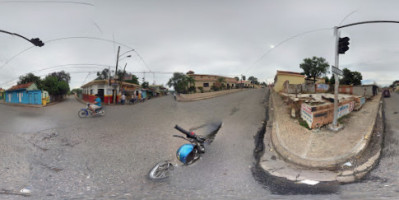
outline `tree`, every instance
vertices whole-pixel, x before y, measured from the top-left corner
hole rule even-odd
[[[71,78],[70,79],[70,74],[65,72],[66,71],[61,70],[63,71],[58,72],[54,72],[49,74],[48,76],[52,76],[56,77],[58,81],[66,81],[64,82],[69,83]]]
[[[36,76],[32,73],[29,73],[24,76],[20,76],[19,78],[19,81],[17,82],[18,86],[20,84],[24,84],[32,82],[34,82],[39,89],[42,89],[42,81],[40,77]]]
[[[141,88],[149,88],[149,82],[144,81],[141,86],[143,87]]]
[[[43,81],[43,89],[49,92],[49,94],[58,98],[62,97],[62,96],[67,94],[70,90],[68,82],[70,81],[70,77],[69,73],[65,73],[64,71],[59,71],[61,72],[54,72],[47,75]]]
[[[260,85],[259,84],[259,82],[257,78],[253,76],[251,76],[248,78],[249,82],[250,80],[252,84]]]
[[[125,82],[131,83],[139,85],[139,81],[137,76],[136,75],[132,75],[132,79],[130,80],[125,80]]]
[[[109,74],[110,76],[109,71],[109,69],[108,68],[104,68],[102,71],[98,72],[97,73],[97,78],[94,80],[104,80],[109,79]]]
[[[312,58],[306,58],[304,59],[302,64],[300,64],[300,68],[303,69],[303,73],[310,79],[313,78],[313,81],[316,82],[316,78],[321,77],[321,75],[326,74],[328,69],[329,65],[324,58],[320,57],[315,57],[315,56]]]
[[[241,77],[244,82],[246,80],[246,76],[244,75],[241,76]]]
[[[43,89],[49,92],[50,95],[57,96],[61,96],[67,94],[69,90],[69,84],[65,81],[61,80],[60,82],[57,77],[53,76],[46,76],[46,77],[43,81]]]
[[[175,91],[179,93],[187,93],[188,89],[188,76],[182,73],[176,72],[175,71],[172,78],[170,78],[167,84],[170,88],[171,87],[173,86]]]
[[[219,77],[217,80],[216,85],[215,83],[215,87],[218,87],[220,89],[224,89],[225,87],[224,83],[226,83],[225,78],[223,77]]]
[[[239,77],[235,76],[237,77],[234,77],[236,81],[239,81]]]
[[[362,76],[360,72],[354,71],[350,71],[349,69],[345,68],[343,70],[343,77],[341,81],[340,79],[340,83],[344,84],[345,85],[361,85]]]

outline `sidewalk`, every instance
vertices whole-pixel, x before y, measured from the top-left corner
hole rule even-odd
[[[366,102],[361,110],[351,113],[343,122],[345,126],[344,129],[338,132],[333,132],[323,128],[320,130],[309,130],[299,125],[298,121],[291,118],[288,113],[288,109],[278,94],[271,92],[270,97],[271,102],[268,125],[264,141],[265,145],[270,147],[265,152],[260,161],[260,167],[270,175],[284,178],[288,180],[296,182],[302,180],[316,180],[320,182],[351,182],[361,178],[374,166],[380,155],[383,128],[382,117],[381,94],[379,94],[370,101]]]
[[[176,96],[176,100],[180,102],[187,102],[200,100],[212,98],[224,95],[242,91],[247,90],[245,89],[232,89],[228,90],[225,90],[213,92],[196,93],[192,94],[181,94]]]

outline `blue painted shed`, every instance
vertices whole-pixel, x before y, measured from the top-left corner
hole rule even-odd
[[[31,83],[17,85],[12,87],[6,91],[5,95],[5,99],[7,103],[29,104],[42,104],[42,91],[38,89],[35,83],[31,82]]]

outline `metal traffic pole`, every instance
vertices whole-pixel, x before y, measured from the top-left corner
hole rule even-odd
[[[334,97],[334,110],[333,129],[337,128],[338,102],[338,98],[339,80],[339,76],[335,73],[333,72],[335,80]],[[338,29],[338,27],[334,27],[334,34],[336,38],[335,43],[335,66],[338,70],[339,68],[339,57],[338,48],[339,42],[340,32]],[[333,69],[333,65],[331,68]]]

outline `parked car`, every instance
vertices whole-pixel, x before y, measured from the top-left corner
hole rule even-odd
[[[383,95],[385,98],[390,97],[390,93],[389,89],[386,89],[383,91]]]

